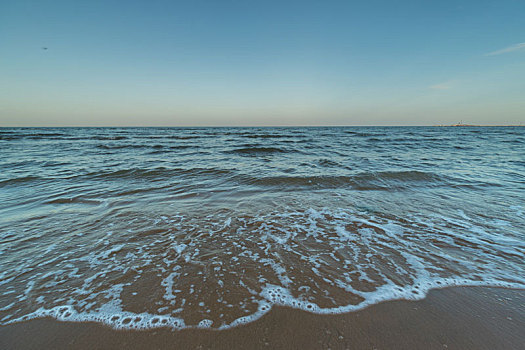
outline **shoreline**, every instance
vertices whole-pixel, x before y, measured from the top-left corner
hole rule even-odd
[[[381,302],[358,311],[343,314],[327,315],[312,314],[305,311],[283,307],[276,307],[259,319],[251,323],[224,330],[187,329],[175,330],[160,328],[140,331],[118,330],[96,323],[61,322],[50,318],[36,319],[0,327],[0,349],[111,349],[115,348],[144,349],[156,348],[162,349],[344,349],[519,349],[525,342],[525,290],[496,287],[447,287],[430,291],[425,299],[413,301],[399,300]]]

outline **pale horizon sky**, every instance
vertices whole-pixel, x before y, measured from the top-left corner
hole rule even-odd
[[[221,126],[320,125],[426,125],[463,123],[491,125],[525,124],[525,1],[517,1],[354,1],[150,1],[45,1],[4,1],[0,3],[0,126]]]

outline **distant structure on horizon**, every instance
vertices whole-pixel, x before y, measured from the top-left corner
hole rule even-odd
[[[433,125],[436,126],[446,127],[444,126],[462,127],[467,126],[467,127],[472,126],[480,126],[482,125],[466,124],[465,124],[461,121],[455,124],[446,125],[442,124],[438,125]]]
[[[461,121],[455,124],[449,125],[452,126],[478,126],[480,125],[466,124],[465,124]]]

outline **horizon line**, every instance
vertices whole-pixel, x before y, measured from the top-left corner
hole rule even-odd
[[[98,126],[94,125],[75,125],[53,126],[23,126],[19,125],[9,126],[4,126],[0,125],[0,128],[320,128],[324,127],[328,128],[339,127],[461,127],[523,127],[525,124],[519,123],[521,124],[465,124],[461,125],[455,124],[441,124],[395,125],[388,124],[378,125],[380,124],[372,125],[295,125],[211,125],[207,126],[203,125],[182,125],[178,126],[170,125],[126,125],[122,126],[114,125],[102,125]]]

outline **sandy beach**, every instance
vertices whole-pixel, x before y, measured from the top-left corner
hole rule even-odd
[[[93,323],[64,323],[49,319],[41,319],[0,327],[0,349],[115,349],[119,348],[136,349],[466,349],[522,349],[525,342],[525,291],[499,288],[471,287],[455,287],[431,291],[425,299],[418,301],[391,301],[372,306],[361,311],[341,315],[323,316],[308,313],[303,311],[277,307],[256,322],[224,331],[187,330],[175,331],[165,329],[145,331],[119,331]]]

